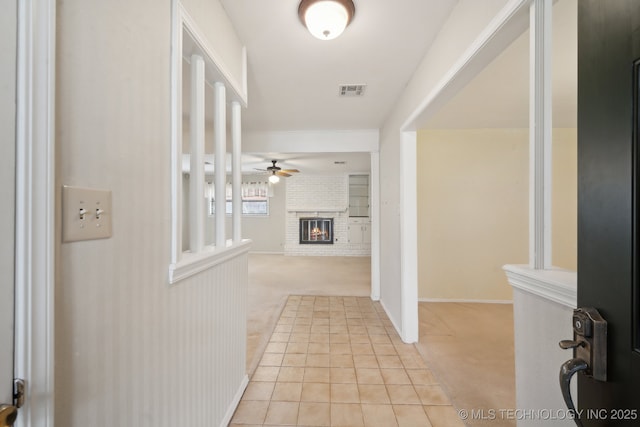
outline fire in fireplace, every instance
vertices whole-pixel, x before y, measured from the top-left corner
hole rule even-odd
[[[333,244],[333,218],[300,218],[299,222],[300,226],[299,239],[299,244]]]

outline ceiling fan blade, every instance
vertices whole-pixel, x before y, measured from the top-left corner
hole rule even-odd
[[[257,168],[253,168],[254,170],[261,171],[268,171],[265,169]]]
[[[285,172],[279,171],[278,171],[274,173],[276,174],[274,175],[285,177],[289,177],[292,175],[290,174]]]
[[[292,173],[299,173],[300,171],[296,169],[282,169],[281,172]]]

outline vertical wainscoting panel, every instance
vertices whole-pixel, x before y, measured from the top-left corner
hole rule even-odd
[[[60,292],[57,328],[60,346],[57,350],[56,371],[56,425],[75,426],[172,426],[208,427],[228,424],[248,380],[246,373],[246,334],[248,261],[247,252],[170,287],[160,281],[154,284],[144,279],[145,272],[139,265],[148,265],[158,249],[149,249],[150,255],[133,256],[128,272],[115,270],[112,286],[97,285],[90,272],[93,268],[97,277],[106,271],[93,263],[81,267],[89,281]]]
[[[172,367],[177,393],[175,403],[185,418],[175,418],[172,425],[215,426],[228,422],[246,384],[246,333],[248,262],[247,253],[215,267],[175,286],[171,291],[177,303],[171,328],[175,339],[176,361]]]

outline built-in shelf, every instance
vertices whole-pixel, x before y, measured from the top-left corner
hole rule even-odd
[[[369,175],[349,175],[349,217],[369,217],[369,207],[370,203],[369,198]]]

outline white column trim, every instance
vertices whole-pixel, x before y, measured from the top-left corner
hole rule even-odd
[[[224,83],[216,82],[214,85],[214,128],[215,164],[215,191],[216,195],[215,202],[216,211],[215,220],[216,231],[215,244],[217,248],[224,248],[226,245],[225,226],[226,216],[226,91]]]
[[[172,0],[171,47],[171,116],[170,120],[171,126],[171,231],[171,265],[174,266],[181,261],[183,251],[182,242],[182,225],[183,221],[182,214],[182,70],[183,18],[179,0]]]
[[[16,128],[16,243],[15,346],[15,376],[26,380],[26,401],[16,422],[17,426],[54,426],[54,345],[55,211],[55,64],[56,0],[20,0],[18,6],[17,105]]]
[[[552,72],[551,68],[552,54],[552,0],[534,0],[530,8],[530,171],[530,177],[529,264],[536,269],[548,269],[552,267],[551,241],[551,226],[552,116]]]
[[[190,172],[189,183],[190,191],[189,198],[190,250],[193,254],[201,252],[204,246],[204,181],[205,127],[205,66],[203,58],[198,55],[191,55],[191,98],[190,121]],[[215,193],[217,197],[221,193]]]
[[[380,156],[379,152],[372,152],[370,155],[370,209],[371,231],[371,299],[375,301],[380,300],[380,210]]]
[[[401,337],[404,342],[411,343],[418,341],[418,286],[417,221],[417,166],[416,162],[417,148],[417,133],[413,131],[405,131],[401,133],[400,156],[400,171],[401,175],[400,188],[400,204],[403,208],[400,212],[401,238],[401,330]]]
[[[231,105],[231,109],[232,115],[231,119],[232,123],[231,127],[232,133],[232,193],[233,231],[233,242],[238,244],[242,239],[241,223],[242,219],[242,161],[241,157],[242,151],[241,110],[241,106],[239,102],[233,101]]]

